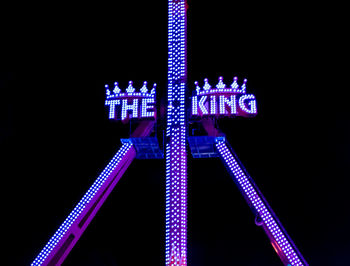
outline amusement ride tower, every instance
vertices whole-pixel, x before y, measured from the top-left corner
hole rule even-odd
[[[195,89],[191,98],[188,93],[186,51],[186,19],[187,5],[186,0],[168,0],[168,70],[167,119],[164,137],[165,148],[165,157],[156,137],[150,137],[156,121],[156,112],[155,103],[156,83],[148,93],[147,82],[143,84],[142,88],[137,92],[130,81],[124,93],[119,87],[118,82],[114,83],[113,91],[106,85],[106,104],[109,108],[109,118],[122,121],[135,120],[142,120],[129,139],[122,139],[122,145],[110,162],[32,263],[32,265],[61,265],[106,199],[131,163],[136,158],[144,159],[165,158],[166,164],[166,221],[165,258],[166,266],[187,266],[187,156],[186,145],[189,145],[193,158],[201,158],[220,157],[243,196],[256,217],[256,224],[263,228],[284,265],[293,265],[304,266],[308,265],[272,210],[253,180],[246,171],[224,136],[214,125],[212,117],[218,118],[226,116],[244,116],[249,117],[257,114],[257,108],[255,96],[246,92],[246,79],[240,86],[236,77],[230,86],[224,84],[223,78],[219,77],[219,83],[213,88],[205,78],[203,88],[195,81]],[[188,123],[189,119],[204,128],[207,133],[205,136],[189,136]]]

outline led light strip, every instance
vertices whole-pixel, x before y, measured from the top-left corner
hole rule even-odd
[[[242,110],[247,113],[251,114],[255,114],[257,113],[256,108],[256,102],[254,101],[250,101],[249,103],[250,109],[247,108],[244,103],[245,100],[250,99],[255,100],[255,96],[250,94],[248,95],[244,95],[240,97],[239,101],[239,105]]]
[[[219,97],[220,109],[220,114],[225,114],[227,113],[225,105],[227,104],[230,108],[231,111],[229,112],[232,114],[237,114],[236,97],[236,95],[232,95],[230,96],[230,100],[225,97],[224,95],[220,95]]]
[[[186,42],[185,30],[186,22],[185,0],[169,0],[168,5],[168,94],[167,123],[166,137],[167,135],[166,148],[166,266],[183,266],[187,265],[187,175],[186,171],[187,167],[186,138],[185,107],[186,65],[186,54],[185,50]]]
[[[133,118],[137,118],[138,116],[138,99],[133,99],[133,100],[132,104],[128,104],[128,100],[127,99],[123,99],[122,101],[123,103],[122,107],[121,120],[124,120],[127,116],[127,111],[130,110],[132,111],[132,115],[129,117]]]
[[[262,199],[252,183],[244,172],[226,144],[224,140],[217,140],[216,147],[232,175],[235,178],[240,189],[250,203],[255,209],[260,216],[264,225],[264,229],[268,231],[270,235],[270,238],[278,254],[283,256],[281,258],[286,264],[284,265],[306,266],[307,264],[290,239],[283,232],[282,225],[279,225],[268,208],[267,202]]]
[[[131,156],[135,156],[135,152],[132,143],[124,143],[100,175],[86,193],[80,201],[62,224],[39,254],[31,264],[33,266],[42,265],[56,247],[59,242],[71,228],[73,224],[81,215],[85,208],[94,197],[98,194],[100,190],[103,186],[105,182],[111,174],[118,166],[122,161]]]

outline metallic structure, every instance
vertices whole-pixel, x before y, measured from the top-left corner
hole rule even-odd
[[[272,245],[284,264],[285,265],[308,265],[282,226],[278,219],[252,179],[245,170],[230,146],[226,143],[224,138],[217,138],[217,142],[216,146],[221,158],[225,164],[229,172],[249,205],[256,216],[256,224],[263,227],[270,240]]]
[[[168,75],[167,120],[164,142],[166,169],[166,221],[165,258],[166,266],[187,266],[187,158],[186,145],[188,141],[193,158],[207,158],[220,157],[237,186],[255,215],[256,224],[264,229],[272,245],[284,265],[293,265],[304,266],[308,265],[281,224],[257,186],[244,168],[223,134],[214,125],[212,117],[219,118],[223,116],[253,116],[257,114],[257,108],[254,94],[246,94],[246,80],[239,86],[236,76],[229,88],[225,85],[221,76],[219,82],[213,90],[206,78],[202,89],[195,81],[195,92],[190,101],[186,91],[187,87],[186,50],[186,14],[187,4],[185,0],[168,0]],[[129,139],[122,139],[122,146],[53,236],[34,260],[31,266],[42,265],[61,265],[65,259],[134,158],[143,159],[163,159],[164,155],[156,137],[150,137],[156,121],[155,94],[156,83],[148,94],[147,81],[137,93],[131,81],[123,94],[116,81],[112,92],[106,84],[106,104],[109,108],[109,118],[124,121],[141,118],[146,120],[141,121]],[[206,132],[205,136],[195,135],[189,136],[188,124],[189,118],[187,113],[191,113],[192,122],[204,128]],[[186,106],[192,102],[192,107]]]

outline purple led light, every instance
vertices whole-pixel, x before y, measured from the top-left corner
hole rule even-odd
[[[269,232],[271,236],[273,241],[277,244],[279,248],[278,252],[281,252],[290,265],[301,266],[309,265],[297,254],[299,253],[296,249],[292,241],[288,239],[270,212],[263,200],[241,168],[239,164],[227,146],[224,140],[218,140],[216,145],[217,149],[227,166],[229,170],[233,175],[236,180],[239,187],[242,192],[247,198],[250,203],[255,209],[260,216],[262,220],[264,227]]]
[[[185,91],[187,79],[186,66],[186,0],[168,0],[168,85],[167,120],[165,144],[166,158],[166,266],[187,266],[187,170],[185,100]],[[217,149],[236,180],[241,190],[262,221],[257,223],[263,226],[277,251],[286,265],[307,265],[274,215],[255,185],[244,172],[223,139],[218,138]],[[246,78],[241,86],[237,84],[237,76],[229,88],[223,81],[223,77],[219,77],[219,81],[213,88],[209,83],[208,79],[204,79],[204,85],[202,89],[196,81],[196,94],[192,98],[192,115],[197,116],[253,116],[257,114],[256,102],[254,94],[246,94]],[[95,198],[101,195],[102,186],[107,186],[109,178],[113,170],[121,165],[121,160],[131,160],[136,156],[130,140],[124,140],[124,145],[94,184],[79,203],[35,260],[32,265],[39,265],[43,264],[56,265],[61,263],[52,262],[48,258],[59,249],[66,243],[61,240],[76,230],[76,225],[88,210],[88,204],[93,204]],[[131,80],[123,93],[115,81],[113,90],[106,85],[106,98],[105,105],[109,106],[109,119],[126,120],[130,118],[145,118],[149,120],[156,118],[155,101],[155,83],[149,94],[146,80],[138,92],[134,87]],[[216,135],[217,129],[213,130],[206,129],[209,134]]]
[[[187,265],[187,172],[186,134],[185,111],[185,101],[186,71],[186,34],[185,29],[186,25],[185,0],[168,0],[168,94],[167,125],[166,134],[167,138],[166,147],[166,266]]]

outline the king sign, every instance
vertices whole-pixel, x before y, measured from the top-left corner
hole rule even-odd
[[[217,85],[213,89],[205,78],[203,88],[199,87],[198,82],[195,82],[196,90],[191,100],[192,106],[191,111],[191,115],[194,119],[207,116],[254,116],[258,113],[254,94],[246,94],[246,78],[240,87],[237,82],[237,77],[234,78],[233,82],[228,89],[224,83],[221,76]],[[144,83],[139,92],[136,92],[131,80],[125,92],[121,92],[117,82],[114,83],[114,88],[112,92],[106,84],[106,100],[105,104],[109,106],[109,118],[117,120],[126,121],[130,119],[156,119],[155,84],[148,94],[147,82]]]
[[[203,89],[199,88],[198,82],[195,82],[196,88],[196,92],[194,96],[192,96],[192,109],[191,113],[192,117],[215,116],[253,116],[257,114],[257,110],[255,96],[252,94],[246,94],[246,84],[247,80],[245,79],[241,87],[237,82],[237,77],[234,78],[230,88],[227,88],[223,82],[223,78],[219,77],[219,83],[213,89],[205,78]]]

